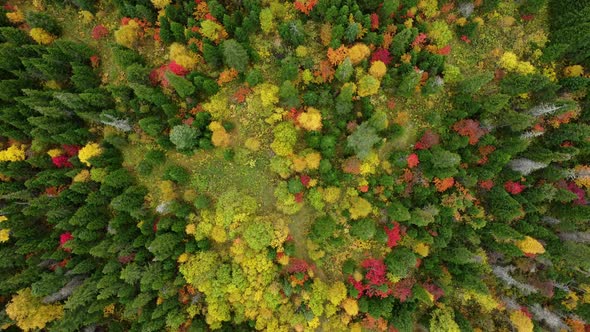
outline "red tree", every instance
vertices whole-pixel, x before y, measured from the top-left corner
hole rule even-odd
[[[476,120],[468,119],[463,119],[454,124],[452,128],[460,135],[469,137],[469,144],[475,145],[479,140],[486,132],[483,128],[480,127],[480,123]]]
[[[418,166],[419,162],[419,158],[417,154],[413,153],[407,157],[408,168],[413,168],[417,166]]]
[[[94,40],[98,40],[108,36],[109,32],[107,28],[101,24],[100,24],[96,26],[92,29],[91,36]]]
[[[521,193],[526,187],[526,186],[520,183],[511,181],[507,181],[504,185],[505,190],[511,194],[516,195]]]
[[[431,147],[440,143],[440,136],[436,133],[429,129],[424,132],[424,133],[418,142],[414,144],[414,149],[419,150],[425,150],[430,148]]]
[[[388,237],[387,247],[391,248],[397,246],[398,242],[401,238],[401,229],[399,223],[395,222],[393,223],[393,228],[390,229],[389,227],[385,226],[384,227],[386,233]]]

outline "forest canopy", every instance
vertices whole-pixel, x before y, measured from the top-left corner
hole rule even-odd
[[[0,329],[10,331],[401,331],[461,332],[476,331],[589,331],[590,323],[590,0],[240,0],[72,0],[0,0]]]

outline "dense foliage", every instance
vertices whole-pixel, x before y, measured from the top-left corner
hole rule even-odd
[[[0,280],[0,328],[13,330],[82,331],[316,331],[587,331],[590,327],[590,123],[590,0],[463,1],[423,0],[170,1],[172,0],[0,1]]]

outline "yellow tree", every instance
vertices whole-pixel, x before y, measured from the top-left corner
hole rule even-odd
[[[128,48],[132,48],[136,47],[138,42],[139,36],[141,29],[137,21],[131,20],[125,25],[121,26],[121,28],[114,33],[115,41],[119,44]]]
[[[63,316],[63,306],[58,304],[43,304],[40,299],[33,296],[30,288],[26,288],[21,290],[13,297],[11,301],[6,307],[6,312],[9,317],[16,322],[16,325],[24,331],[43,329],[47,323],[60,318]]]
[[[32,39],[36,41],[38,44],[47,45],[52,43],[56,38],[56,37],[48,32],[41,28],[32,28],[29,33]]]
[[[80,161],[88,166],[91,166],[91,163],[88,161],[92,158],[98,156],[102,154],[102,149],[99,144],[95,143],[89,143],[81,149],[78,154],[78,157]]]
[[[311,131],[316,130],[321,130],[322,126],[322,117],[320,112],[316,109],[312,107],[309,107],[306,112],[304,112],[299,116],[298,121],[302,128]]]

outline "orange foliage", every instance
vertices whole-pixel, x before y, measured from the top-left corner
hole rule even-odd
[[[467,119],[463,119],[454,124],[452,128],[461,136],[469,136],[469,145],[475,145],[479,140],[486,132],[485,130],[481,128],[479,123],[477,120]]]
[[[410,118],[410,116],[408,112],[403,111],[397,113],[393,121],[395,123],[403,126],[403,125],[407,124]]]
[[[197,5],[194,12],[193,13],[193,17],[194,15],[195,19],[200,20],[205,19],[206,15],[209,14],[209,10],[207,2],[203,1],[202,1],[197,4]]]
[[[249,87],[245,86],[240,86],[236,91],[233,96],[233,100],[237,103],[242,103],[246,101],[246,98],[252,91]]]
[[[448,2],[442,6],[440,11],[443,13],[447,13],[454,9],[455,6],[453,2]]]
[[[315,76],[321,76],[324,82],[330,82],[332,81],[334,77],[335,71],[328,60],[325,60],[320,62],[319,66],[319,70],[315,72]]]
[[[217,81],[217,83],[221,86],[226,83],[233,81],[238,76],[238,72],[235,68],[230,68],[221,72]]]
[[[328,59],[330,63],[334,66],[340,64],[348,55],[348,49],[343,45],[342,45],[337,49],[335,50],[331,48],[328,49],[327,54]]]
[[[393,40],[393,38],[397,30],[397,26],[391,24],[386,27],[386,31],[383,35],[383,39],[382,48],[385,49],[389,49],[390,46]]]
[[[557,128],[562,124],[566,124],[570,122],[570,121],[578,116],[578,113],[575,111],[571,111],[560,114],[547,122],[552,126],[552,127]]]
[[[295,1],[294,4],[295,8],[305,14],[308,15],[318,2],[318,0],[303,0],[299,1]]]
[[[434,179],[434,183],[436,188],[438,192],[443,192],[450,188],[454,185],[455,181],[453,177],[447,178],[441,180],[441,179],[435,177]]]

